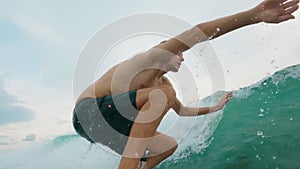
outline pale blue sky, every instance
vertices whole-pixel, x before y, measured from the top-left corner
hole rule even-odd
[[[1,0],[0,13],[0,90],[2,99],[11,97],[10,103],[0,108],[0,112],[8,105],[21,101],[14,113],[8,114],[0,113],[2,119],[15,117],[15,121],[22,117],[23,123],[10,123],[6,121],[6,125],[0,125],[0,133],[6,129],[7,125],[14,125],[14,129],[19,134],[11,136],[20,141],[30,134],[36,134],[36,141],[73,131],[70,122],[73,105],[72,80],[76,62],[80,52],[84,45],[93,34],[108,24],[120,18],[139,13],[155,12],[168,14],[182,19],[190,23],[195,24],[228,15],[251,8],[261,1],[256,0],[252,1],[230,0],[221,2],[192,0],[188,1],[173,0],[129,1],[69,1],[47,0],[17,0],[7,1]],[[252,84],[267,75],[287,66],[300,63],[299,55],[300,47],[299,18],[292,21],[278,25],[271,25],[261,24],[241,29],[211,42],[220,59],[225,72],[226,86],[229,90]],[[295,17],[299,17],[298,11]],[[209,93],[203,93],[203,97]]]

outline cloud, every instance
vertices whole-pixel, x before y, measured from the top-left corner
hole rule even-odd
[[[24,140],[23,138],[22,141],[32,141],[36,140],[36,135],[34,134],[30,134],[26,136],[25,136]]]
[[[3,139],[5,139],[9,137],[5,135],[4,135],[0,135],[0,140]]]
[[[34,112],[27,108],[19,104],[22,103],[17,97],[13,95],[8,93],[5,89],[3,78],[2,80],[0,75],[0,125],[3,125],[14,122],[28,121],[33,119],[34,117]]]
[[[36,37],[55,44],[62,44],[62,41],[61,36],[58,35],[58,34],[51,26],[44,23],[33,20],[31,18],[27,18],[19,16],[19,17],[15,19],[15,23],[21,28],[27,32],[30,35],[34,37]]]
[[[0,146],[3,145],[9,145],[15,140],[6,135],[0,135]]]

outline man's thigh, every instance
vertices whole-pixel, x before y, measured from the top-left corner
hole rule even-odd
[[[137,90],[136,99],[136,105],[138,110],[140,110],[149,99],[151,94],[157,95],[160,99],[163,98],[165,99],[165,102],[169,102],[167,101],[171,98],[170,96],[176,95],[175,91],[172,87],[172,86],[163,85],[161,86],[148,88],[140,89]]]

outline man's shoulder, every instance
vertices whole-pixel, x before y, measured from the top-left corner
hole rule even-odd
[[[163,85],[173,86],[172,85],[170,81],[166,76],[162,76],[161,79],[163,83]]]

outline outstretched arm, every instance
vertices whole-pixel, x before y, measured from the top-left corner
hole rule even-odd
[[[245,26],[261,22],[270,23],[279,23],[296,18],[291,14],[298,9],[299,0],[294,0],[290,1],[284,0],[266,0],[261,3],[255,7],[249,10],[226,17],[222,18],[212,21],[197,25],[196,27],[203,31],[207,37],[215,38],[224,34]]]
[[[195,108],[191,107],[187,107],[181,104],[181,102],[177,99],[176,99],[174,104],[172,108],[178,115],[183,116],[197,116],[206,114],[217,111],[221,109],[228,103],[232,96],[232,92],[227,92],[229,93],[226,93],[225,97],[222,98],[217,105],[210,107]]]
[[[218,19],[211,21],[199,24],[171,39],[152,48],[153,49],[159,49],[170,52],[174,54],[185,51],[189,49],[196,44],[206,40],[213,39],[227,33],[242,27],[249,25],[255,24],[260,22],[271,23],[279,23],[296,18],[292,15],[298,8],[299,0],[265,0],[252,9],[229,16]],[[151,49],[148,51],[156,51]]]

